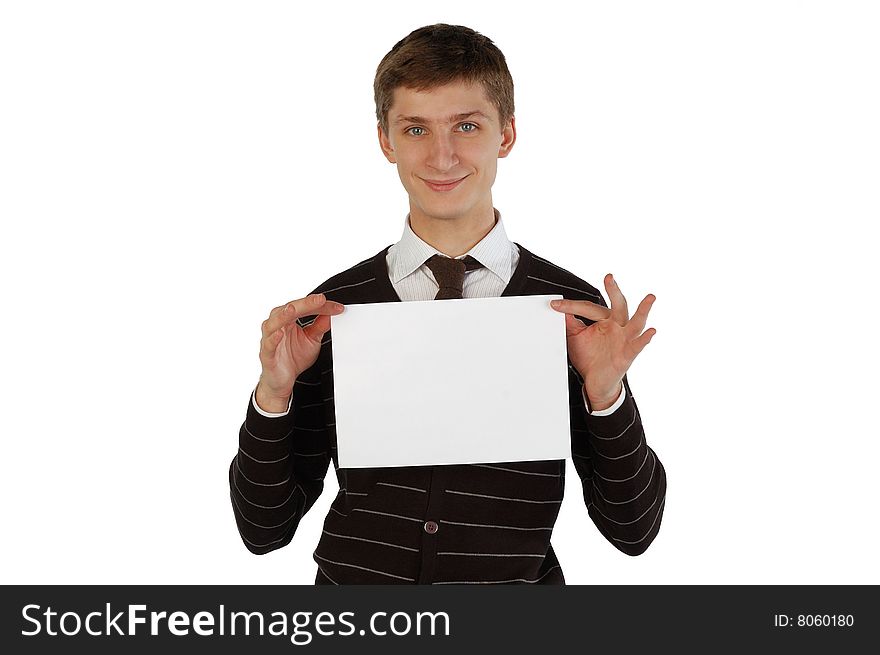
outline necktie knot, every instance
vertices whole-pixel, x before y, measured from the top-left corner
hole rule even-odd
[[[463,285],[466,271],[484,267],[479,261],[469,255],[461,259],[455,259],[440,255],[434,255],[424,263],[432,271],[439,287],[435,300],[442,299],[462,299]]]

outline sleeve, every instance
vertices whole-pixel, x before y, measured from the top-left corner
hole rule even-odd
[[[625,399],[626,395],[625,387],[622,385],[617,399],[608,409],[590,411],[590,407],[589,402],[586,396],[584,387],[581,385],[581,392],[584,404],[590,414],[596,416],[606,416],[611,414],[621,407]]]
[[[665,504],[666,488],[666,474],[663,466],[653,449],[647,444],[640,414],[626,376],[623,380],[623,401],[614,412],[604,415],[590,414],[585,406],[582,390],[584,381],[569,361],[569,392],[571,412],[572,459],[583,488],[583,497],[590,517],[602,535],[619,550],[628,555],[635,556],[644,553],[658,533]]]
[[[255,554],[265,554],[283,547],[291,541],[301,519],[319,497],[323,489],[323,483],[331,458],[329,440],[321,388],[321,366],[328,366],[325,357],[319,357],[315,364],[300,375],[294,383],[290,411],[280,416],[269,417],[258,411],[253,398],[249,398],[245,419],[240,429],[238,450],[229,467],[229,479],[232,507],[239,533],[247,549]],[[317,317],[305,317],[300,324],[306,326]],[[324,340],[329,342],[329,331]]]
[[[264,417],[271,418],[286,416],[290,411],[292,403],[292,394],[289,400],[288,407],[284,412],[269,412],[262,410],[257,403],[255,394],[256,390],[256,386],[252,393],[251,400],[253,406],[256,411]]]

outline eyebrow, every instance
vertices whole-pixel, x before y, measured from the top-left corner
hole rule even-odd
[[[452,115],[447,118],[447,122],[453,122],[462,120],[468,118],[478,116],[491,121],[491,118],[479,110],[473,110],[475,111],[464,112]],[[409,116],[399,115],[394,119],[394,124],[397,124],[405,122],[420,123],[429,123],[431,121],[423,117],[417,116]]]

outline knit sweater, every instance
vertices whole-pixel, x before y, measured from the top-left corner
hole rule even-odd
[[[331,460],[340,489],[326,518],[314,558],[318,566],[315,584],[479,584],[518,583],[565,584],[564,576],[550,541],[563,496],[566,460],[346,469],[338,467],[335,421],[331,331],[325,333],[317,362],[297,378],[293,388],[291,411],[283,417],[265,417],[255,410],[250,401],[239,434],[239,449],[228,470],[234,516],[244,545],[255,554],[266,554],[290,543],[302,517],[320,496]],[[624,405],[608,416],[589,415],[582,398],[583,379],[569,361],[569,398],[572,463],[581,481],[584,503],[595,526],[611,544],[627,555],[642,554],[658,533],[665,503],[666,477],[662,463],[646,441],[639,412],[627,378]],[[560,294],[567,298],[605,304],[599,292],[585,281],[518,245],[520,260],[502,296]],[[342,304],[401,302],[389,279],[386,262],[387,248],[327,280],[312,291]],[[303,328],[317,318],[310,315],[297,320]],[[576,316],[588,325],[592,320]]]

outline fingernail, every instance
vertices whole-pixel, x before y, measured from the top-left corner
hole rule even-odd
[[[562,301],[556,300],[552,300],[551,303],[551,307],[553,308],[557,308],[560,306],[561,302]]]

